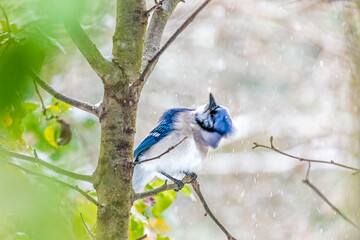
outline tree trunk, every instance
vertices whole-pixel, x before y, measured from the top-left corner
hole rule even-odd
[[[99,117],[101,124],[101,141],[100,154],[97,168],[93,176],[93,180],[94,186],[97,192],[99,204],[97,215],[97,230],[96,239],[101,240],[108,240],[117,239],[124,240],[128,239],[130,209],[133,201],[132,178],[133,166],[132,162],[133,156],[133,147],[136,123],[136,116],[138,97],[139,95],[132,92],[129,85],[137,79],[140,71],[147,21],[145,2],[142,0],[117,0],[117,11],[116,28],[113,39],[113,48],[114,62],[119,65],[118,72],[109,73],[109,77],[104,84],[104,96],[100,111]]]
[[[101,121],[101,145],[98,165],[93,177],[94,185],[98,195],[98,200],[100,204],[98,208],[97,225],[97,232],[96,239],[128,239],[129,214],[132,203],[132,187],[131,183],[133,166],[132,163],[134,135],[137,104],[130,105],[127,101],[114,99],[106,90],[102,106],[104,111]]]

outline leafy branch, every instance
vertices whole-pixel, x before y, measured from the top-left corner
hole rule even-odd
[[[0,145],[0,152],[5,154],[8,156],[23,160],[32,162],[43,166],[59,174],[67,176],[77,180],[88,181],[86,182],[91,182],[92,178],[91,176],[87,175],[80,174],[65,170],[47,162],[37,157],[37,153],[35,157],[33,157],[13,152],[9,150],[3,146]]]
[[[312,163],[316,163],[329,164],[355,171],[353,174],[356,174],[360,172],[360,169],[349,166],[332,161],[334,160],[328,161],[320,160],[308,159],[295,156],[284,152],[273,146],[273,138],[271,135],[270,140],[270,146],[259,144],[255,142],[254,143],[254,147],[253,145],[252,149],[259,148],[265,148],[271,150],[288,157],[302,161],[308,162],[309,165],[307,170],[305,180],[304,178],[303,183],[310,187],[314,192],[318,195],[336,212],[346,221],[352,225],[359,230],[359,227],[344,214],[333,204],[330,201],[325,195],[321,193],[321,191],[312,184],[309,179],[311,164]]]
[[[68,187],[78,192],[91,202],[97,206],[100,204],[94,199],[76,185],[74,186],[70,184],[53,177],[52,177],[39,173],[29,170],[18,165],[7,161],[4,161],[7,163],[25,172],[26,173],[38,176],[39,177],[44,178],[46,179],[57,183]]]
[[[55,98],[72,106],[80,109],[98,116],[98,108],[95,106],[89,103],[80,101],[81,100],[74,99],[70,97],[64,95],[60,93],[55,90],[43,80],[32,70],[31,71],[30,69],[29,74],[34,80],[38,84],[47,92]]]
[[[193,175],[186,175],[182,180],[183,184],[187,184],[191,183],[194,190],[203,206],[205,210],[207,215],[209,215],[216,224],[224,233],[228,239],[229,240],[236,240],[219,221],[212,212],[207,204],[205,199],[200,189],[200,185]],[[133,196],[133,201],[154,196],[160,193],[165,191],[177,189],[178,185],[174,183],[172,184],[167,184],[166,180],[165,183],[161,186],[152,190],[140,193],[135,193],[134,198]]]

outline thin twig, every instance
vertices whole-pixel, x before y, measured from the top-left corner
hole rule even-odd
[[[91,237],[93,239],[94,239],[94,235],[93,234],[88,227],[84,219],[83,220],[83,216],[81,212],[80,215],[80,216],[83,223],[85,227],[85,228]]]
[[[98,116],[98,108],[95,106],[89,103],[80,101],[76,99],[71,98],[60,93],[55,90],[37,75],[34,71],[30,70],[29,73],[30,75],[44,90],[57,99],[68,104],[72,106],[80,109]]]
[[[170,38],[165,44],[157,53],[154,57],[150,60],[138,79],[133,83],[132,88],[139,86],[144,81],[152,67],[159,58],[161,55],[171,44],[178,36],[195,18],[211,0],[206,0],[201,6],[197,8],[193,14],[184,22]]]
[[[198,182],[196,181],[195,180],[192,184],[192,186],[195,192],[199,198],[205,210],[207,215],[209,215],[212,219],[225,234],[227,236],[228,240],[236,240],[226,229],[219,221],[214,215],[211,211],[204,198],[200,190],[200,186]]]
[[[45,175],[29,170],[18,165],[10,162],[8,161],[4,161],[7,163],[29,174],[35,175],[49,180],[60,184],[68,187],[78,192],[91,202],[97,206],[100,204],[93,198],[87,194],[81,189],[76,185],[74,186],[70,184],[60,180],[56,178]]]
[[[147,238],[147,234],[145,234],[145,235],[137,239],[138,240],[142,240],[146,238]]]
[[[137,162],[133,162],[134,165],[141,164],[145,162],[146,162],[158,159],[165,155],[166,154],[167,154],[177,147],[178,146],[186,139],[187,139],[187,136],[185,136],[180,142],[175,145],[172,146],[167,149],[166,151],[159,155],[155,157],[143,160]]]
[[[23,160],[28,161],[39,164],[57,173],[73,178],[73,179],[91,182],[91,176],[87,175],[79,174],[69,171],[63,169],[49,163],[37,157],[33,157],[13,152],[0,145],[0,152],[1,152],[11,157],[12,157]]]
[[[146,11],[145,15],[148,16],[149,16],[150,13],[158,7],[162,5],[165,0],[160,0],[160,1],[155,3],[155,5],[148,10]]]
[[[60,122],[59,117],[55,115],[53,115],[49,117],[47,115],[47,110],[44,103],[43,99],[38,88],[37,83],[35,79],[33,79],[33,83],[34,83],[35,90],[40,100],[41,104],[42,111],[44,116],[47,121],[48,121],[55,118],[56,119]]]
[[[264,148],[272,150],[281,154],[300,161],[304,161],[314,163],[319,163],[335,165],[340,167],[352,170],[358,172],[360,172],[360,169],[345,165],[335,162],[332,160],[328,161],[320,160],[315,160],[303,158],[291,155],[282,151],[281,151],[273,146],[273,137],[270,137],[270,142],[271,146],[263,145],[254,142],[254,147],[253,145],[252,149],[259,148]]]
[[[33,79],[33,83],[34,83],[35,90],[40,100],[42,108],[43,113],[46,117],[46,108],[42,97],[38,88],[37,83],[35,79]]]
[[[308,162],[308,167],[306,175],[306,180],[309,180],[309,176],[311,167],[311,162]]]
[[[281,154],[297,160],[304,161],[308,162],[308,168],[306,174],[306,178],[302,181],[307,185],[321,197],[327,204],[345,220],[356,228],[359,229],[357,225],[347,217],[336,207],[311,183],[309,179],[310,171],[311,167],[311,163],[319,163],[330,164],[338,166],[344,168],[356,171],[358,171],[354,173],[356,173],[360,171],[360,169],[355,168],[341,164],[337,163],[333,161],[314,160],[297,157],[283,152],[274,147],[273,142],[273,138],[271,135],[270,140],[270,146],[263,145],[255,143],[253,149],[260,147],[272,150]]]
[[[345,220],[352,225],[357,229],[359,230],[359,227],[352,221],[347,217],[335,206],[319,191],[321,190],[319,190],[307,179],[303,180],[303,182],[307,185],[319,195],[329,206]]]

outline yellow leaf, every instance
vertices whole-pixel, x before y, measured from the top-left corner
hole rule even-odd
[[[11,126],[13,122],[13,120],[10,115],[10,112],[7,112],[4,119],[4,125],[7,127]]]
[[[58,147],[58,145],[55,139],[55,126],[53,125],[51,125],[47,127],[44,131],[44,136],[47,142],[51,145],[55,147]]]
[[[60,112],[60,108],[56,105],[52,105],[46,109],[52,109],[59,113]]]
[[[158,218],[152,218],[148,221],[150,221],[150,224],[153,229],[157,232],[159,232],[163,233],[168,232],[170,231],[170,227],[166,222],[164,219]]]

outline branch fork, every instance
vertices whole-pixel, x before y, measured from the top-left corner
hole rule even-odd
[[[347,222],[359,230],[359,227],[336,207],[335,205],[331,203],[325,195],[321,193],[321,191],[312,184],[309,179],[310,171],[312,162],[313,163],[318,163],[329,164],[333,165],[354,171],[356,171],[352,174],[355,175],[359,173],[360,169],[338,163],[332,160],[328,161],[321,160],[317,160],[302,158],[281,151],[275,147],[274,148],[273,142],[273,138],[271,135],[270,140],[270,146],[259,144],[255,142],[254,143],[254,147],[253,145],[252,149],[259,148],[265,148],[286,156],[300,161],[304,161],[308,162],[308,169],[307,169],[305,178],[303,181],[303,183],[310,187],[315,193],[319,196],[337,213]]]

